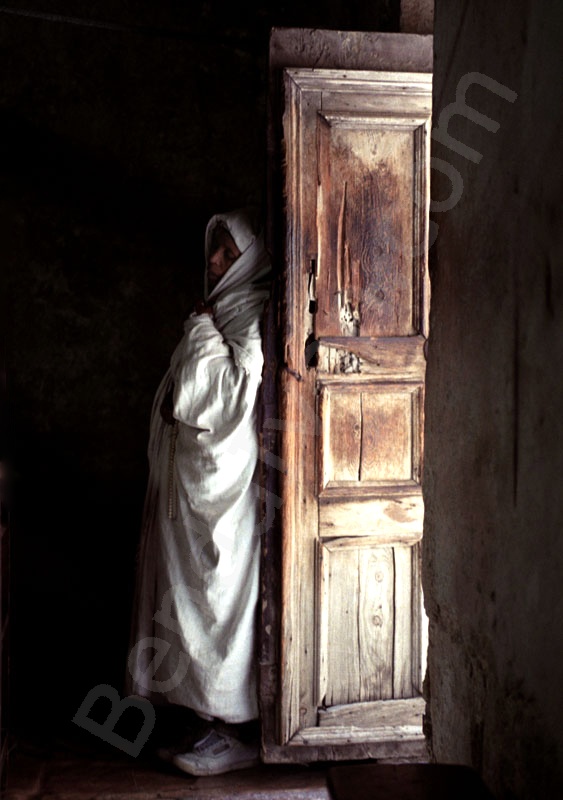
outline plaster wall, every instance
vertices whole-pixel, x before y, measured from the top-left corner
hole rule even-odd
[[[563,501],[560,478],[563,473],[563,288],[561,228],[561,15],[555,1],[499,3],[437,1],[435,23],[434,130],[468,74],[467,105],[490,118],[470,118],[458,104],[447,129],[452,137],[441,144],[434,135],[432,185],[435,241],[431,249],[432,300],[426,412],[424,585],[430,624],[428,705],[435,759],[474,765],[498,798],[554,798],[562,796],[563,750],[562,620],[563,616]],[[473,155],[455,144],[473,148]]]

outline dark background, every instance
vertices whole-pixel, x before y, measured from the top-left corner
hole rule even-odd
[[[107,682],[121,692],[127,654],[134,564],[146,478],[146,445],[152,397],[203,281],[203,228],[210,214],[250,202],[264,204],[266,177],[266,103],[268,37],[271,26],[399,31],[399,0],[287,2],[274,7],[264,2],[142,2],[23,1],[0,8],[0,223],[8,409],[2,457],[10,459],[12,478],[11,517],[12,567],[10,723],[16,734],[52,733],[67,726],[90,688]]]

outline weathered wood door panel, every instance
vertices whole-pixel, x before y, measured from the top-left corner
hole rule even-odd
[[[322,708],[358,702],[408,697],[413,695],[413,663],[419,655],[413,646],[412,623],[412,547],[388,547],[357,537],[352,539],[342,538],[323,542],[320,556],[321,574],[321,625],[319,641],[320,657],[320,693]]]
[[[411,757],[422,738],[420,697],[424,670],[425,631],[420,574],[420,545],[423,523],[422,480],[425,359],[424,346],[428,333],[427,235],[431,74],[419,72],[288,68],[283,74],[285,104],[283,121],[285,221],[285,260],[282,293],[283,365],[280,373],[282,581],[280,670],[277,745],[319,753],[316,757]],[[267,760],[283,760],[266,747]]]

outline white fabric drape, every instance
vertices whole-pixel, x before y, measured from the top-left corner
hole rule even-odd
[[[131,693],[186,706],[207,717],[217,717],[231,723],[257,718],[255,616],[258,595],[260,526],[258,515],[258,487],[254,481],[258,455],[256,420],[256,399],[263,367],[260,326],[264,302],[268,294],[267,277],[270,265],[261,237],[255,235],[249,215],[240,211],[211,218],[206,234],[206,256],[211,232],[219,220],[228,228],[242,253],[207,298],[215,313],[190,316],[184,324],[184,335],[172,355],[170,366],[159,387],[153,405],[148,453],[150,470],[139,559],[128,689]],[[166,425],[160,416],[160,404],[172,386],[175,426]]]

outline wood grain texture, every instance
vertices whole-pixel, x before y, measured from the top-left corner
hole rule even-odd
[[[421,755],[424,751],[424,736],[418,726],[378,726],[372,729],[338,726],[315,727],[301,730],[293,738],[290,744],[295,745],[303,744],[317,746],[321,746],[329,742],[336,744],[354,744],[388,742],[393,745],[391,751],[399,755],[401,749],[398,745],[402,742],[411,742],[420,746],[416,749]]]
[[[315,734],[319,704],[359,702],[394,697],[395,687],[403,694],[414,671],[412,652],[404,641],[413,641],[413,563],[402,553],[421,537],[421,501],[417,461],[422,454],[419,398],[424,377],[422,317],[424,313],[426,277],[414,274],[420,266],[415,238],[426,223],[424,206],[412,201],[418,166],[413,154],[424,151],[425,120],[429,117],[431,82],[428,75],[366,73],[355,75],[319,70],[288,70],[285,75],[284,146],[285,235],[282,301],[283,352],[280,359],[280,449],[285,471],[281,476],[282,565],[279,676],[264,663],[263,682],[270,696],[277,681],[281,697],[277,745],[270,742],[267,751],[281,760],[284,746],[297,752],[328,753],[333,746],[354,754],[379,752],[381,757],[398,756],[397,742],[420,747],[421,731],[407,732],[400,725],[381,727],[381,736],[351,733],[344,723]],[[324,345],[322,336],[356,342],[362,354],[339,360],[347,374],[323,371],[322,349],[331,350],[332,342]],[[305,346],[322,333],[318,368],[305,359]],[[373,511],[375,529],[364,512]]]
[[[371,548],[362,546],[358,551],[359,569],[358,632],[358,655],[360,663],[360,693],[355,699],[359,701],[369,700],[388,699],[393,697],[394,643],[395,617],[394,598],[396,581],[393,549],[389,547],[379,547]]]
[[[354,375],[338,383],[320,383],[320,414],[322,421],[322,438],[319,443],[320,493],[334,489],[416,484],[420,479],[422,444],[422,426],[420,418],[422,413],[422,387],[418,384],[356,381]]]
[[[398,544],[411,546],[422,540],[422,513],[419,521],[413,522],[412,528],[406,528],[405,524],[398,523],[394,526],[381,525],[381,532],[374,532],[370,517],[357,518],[357,507],[359,501],[354,503],[322,505],[320,510],[335,521],[327,526],[323,513],[319,531],[320,540],[330,539],[333,546],[342,549],[349,547],[357,547],[360,537],[364,545],[375,546],[381,546]],[[368,501],[368,507],[375,507],[379,501]],[[345,538],[334,539],[335,535]],[[385,506],[390,504],[385,500]],[[349,508],[352,513],[346,513]],[[354,523],[358,518],[358,524]]]
[[[414,586],[412,563],[414,550],[410,547],[398,546],[393,548],[393,554],[395,570],[394,603],[393,679],[393,698],[411,698],[416,690],[412,682],[413,660],[419,656],[419,648],[413,653],[413,594],[418,592],[418,585]]]
[[[422,730],[422,717],[425,710],[425,702],[422,697],[416,697],[411,699],[364,702],[336,706],[319,710],[319,726],[322,727],[342,725],[349,728],[356,728],[373,729],[378,727],[409,726]]]
[[[423,763],[429,760],[428,746],[422,734],[407,738],[396,738],[391,735],[378,738],[378,729],[373,729],[368,735],[363,737],[365,741],[355,742],[350,736],[342,736],[342,727],[335,730],[330,727],[328,737],[317,739],[316,743],[308,745],[299,740],[299,734],[282,747],[271,741],[263,742],[261,754],[264,763],[304,764],[314,762],[327,761],[375,759],[382,764]]]
[[[418,542],[412,549],[413,590],[412,599],[412,682],[413,692],[422,693],[427,664],[428,636],[428,619],[425,612],[422,582],[422,542]]]
[[[340,312],[342,305],[350,302],[359,315],[361,335],[380,336],[404,336],[413,334],[413,299],[414,295],[412,253],[413,248],[412,209],[413,156],[414,150],[412,132],[383,125],[363,126],[332,124],[330,119],[325,116],[319,119],[318,128],[323,209],[319,234],[319,278],[322,283],[315,326],[316,336],[340,335]]]
[[[324,707],[349,703],[392,698],[413,697],[413,679],[413,592],[418,592],[418,586],[413,586],[412,547],[373,547],[370,540],[358,539],[352,540],[342,539],[325,543],[320,550],[321,568],[320,600],[321,624],[319,670],[319,696]]]
[[[336,429],[330,424],[329,441],[330,445],[329,454],[329,463],[325,469],[326,481],[356,481],[360,480],[361,458],[361,437],[362,427],[361,394],[343,394],[333,393],[330,400],[330,420],[336,422]]]
[[[335,551],[323,546],[321,554],[322,561],[321,616],[323,627],[322,640],[324,649],[320,657],[321,672],[319,683],[323,694],[320,698],[322,704],[347,703],[359,699],[360,689],[360,667],[358,655],[358,624],[359,602],[358,550]]]
[[[410,396],[403,392],[371,392],[363,391],[362,396],[362,459],[360,471],[360,481],[393,481],[398,483],[412,479],[412,444],[413,436],[412,405]]]
[[[314,124],[315,108],[319,101],[315,94],[307,98],[302,98],[300,88],[292,80],[286,80],[286,110],[284,116],[285,138],[296,145],[288,150],[286,160],[287,224],[290,235],[286,236],[285,265],[293,265],[285,270],[282,308],[284,355],[280,389],[281,456],[287,470],[281,481],[282,509],[282,594],[280,667],[281,707],[279,737],[282,742],[287,742],[298,728],[310,724],[316,717],[316,700],[314,693],[316,623],[315,616],[315,542],[317,522],[317,507],[315,493],[315,462],[317,429],[314,377],[304,363],[304,344],[308,334],[305,314],[308,304],[306,280],[310,254],[315,247],[316,227],[314,203],[304,214],[301,208],[301,192],[314,197],[316,181],[314,173],[306,168],[315,151]]]
[[[424,381],[426,363],[423,351],[425,340],[424,336],[397,337],[340,337],[319,337],[319,372],[338,374],[340,361],[336,353],[347,352],[352,353],[360,359],[360,374],[369,374],[385,380],[391,378]]]

